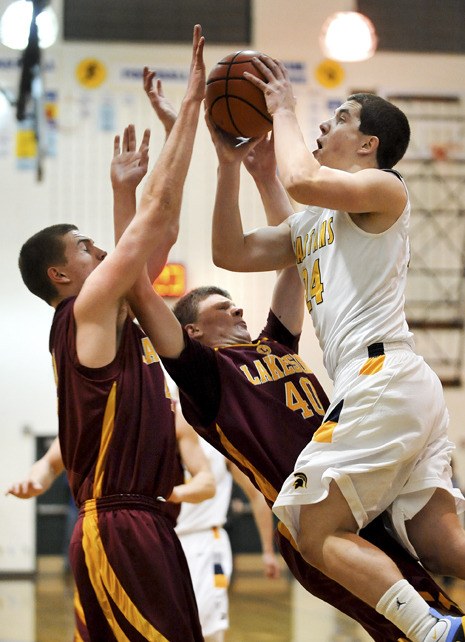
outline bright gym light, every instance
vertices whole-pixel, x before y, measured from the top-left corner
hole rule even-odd
[[[24,50],[28,43],[30,27],[33,10],[33,2],[25,0],[17,0],[7,7],[0,21],[0,41],[6,46],[12,49]],[[46,48],[51,46],[56,40],[58,33],[58,23],[56,15],[54,11],[51,7],[47,7],[36,17],[36,22],[38,30],[39,44],[40,48]]]
[[[357,12],[349,11],[347,12],[337,12],[333,14],[324,22],[320,35],[320,45],[325,55],[330,59],[343,62],[353,62],[366,60],[375,54],[378,40],[375,29],[372,22],[365,16]]]

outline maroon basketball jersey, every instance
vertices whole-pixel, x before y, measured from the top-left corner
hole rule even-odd
[[[89,368],[81,365],[77,357],[75,341],[74,297],[61,303],[56,310],[50,334],[50,349],[53,359],[57,384],[60,446],[73,495],[78,505],[89,499],[108,495],[125,494],[137,494],[155,498],[159,496],[166,498],[170,495],[178,468],[176,461],[176,441],[172,406],[158,357],[151,344],[140,328],[128,318],[124,324],[118,349],[114,360],[106,366],[99,368]]]
[[[296,458],[320,424],[328,404],[327,396],[315,376],[297,354],[298,340],[281,323],[271,311],[266,326],[256,341],[214,349],[202,345],[185,334],[186,348],[178,359],[163,359],[164,365],[179,387],[182,406],[185,417],[207,441],[236,463],[252,480],[270,502],[274,501],[284,480],[293,469]]]

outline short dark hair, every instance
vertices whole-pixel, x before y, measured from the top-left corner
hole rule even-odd
[[[210,296],[216,294],[223,296],[231,300],[231,295],[225,290],[216,286],[201,286],[190,291],[178,300],[178,301],[173,308],[173,312],[182,326],[184,327],[189,324],[197,321],[199,304],[204,300]]]
[[[28,289],[34,294],[49,304],[57,297],[58,293],[47,274],[48,267],[55,265],[62,265],[66,263],[64,236],[71,231],[79,229],[74,224],[56,224],[39,231],[25,242],[20,251],[18,264],[23,281]]]
[[[390,169],[399,162],[406,152],[410,139],[410,127],[406,115],[394,104],[374,94],[366,93],[354,93],[346,100],[358,102],[361,106],[359,130],[364,134],[377,136],[379,140],[379,146],[377,152],[377,161],[379,169]]]

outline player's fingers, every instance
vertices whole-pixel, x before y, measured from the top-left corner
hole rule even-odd
[[[131,124],[127,127],[128,133],[125,150],[128,151],[134,151],[136,148],[136,141],[135,126]]]
[[[196,24],[194,27],[193,32],[193,58],[195,58],[197,53],[197,49],[202,35],[202,29],[200,24]]]
[[[14,483],[13,484],[9,484],[11,485],[6,489],[5,494],[6,495],[10,494],[15,495],[17,494],[18,490],[18,484]]]
[[[260,78],[257,76],[246,71],[244,71],[243,74],[244,78],[245,78],[253,84],[263,91],[264,91],[267,85],[267,82],[265,82]]]
[[[196,60],[197,64],[203,64],[203,54],[205,42],[205,38],[202,36],[199,41],[196,52]]]
[[[149,128],[146,128],[144,131],[142,141],[139,149],[148,148],[149,145],[151,132]]]
[[[118,156],[120,153],[120,136],[115,134],[114,141],[113,156],[114,158]]]
[[[289,80],[289,74],[287,69],[283,62],[279,60],[275,59],[273,59],[275,66],[276,64],[276,69],[279,70],[280,77],[283,79]]]
[[[121,149],[122,153],[126,152],[128,148],[129,134],[129,126],[124,129],[122,143]]]
[[[148,93],[152,88],[153,84],[153,80],[156,76],[156,72],[152,70],[150,70],[146,65],[143,70],[143,84],[145,92]]]
[[[287,71],[282,63],[264,54],[260,54],[260,56],[252,58],[252,62],[255,67],[266,79],[268,83],[275,79],[280,81],[286,78]]]
[[[283,69],[281,66],[280,62],[270,57],[265,54],[260,54],[260,56],[253,59],[254,61],[257,60],[264,66],[258,68],[263,72],[269,77],[270,73],[277,78],[281,78],[283,75]]]

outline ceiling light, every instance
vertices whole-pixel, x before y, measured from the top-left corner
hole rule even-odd
[[[361,13],[350,11],[346,12],[337,12],[333,14],[324,22],[320,35],[320,45],[325,55],[330,59],[343,62],[363,61],[371,57],[375,53],[378,41],[375,29],[372,22]]]
[[[33,11],[33,2],[26,0],[17,0],[7,7],[0,21],[0,41],[6,46],[13,49],[24,50],[28,44],[30,28]],[[51,46],[56,40],[58,33],[58,22],[54,10],[50,7],[46,7],[41,13],[37,15],[36,22],[38,30],[39,44],[40,48],[46,48]]]

